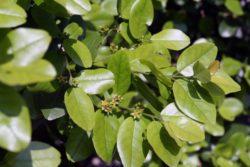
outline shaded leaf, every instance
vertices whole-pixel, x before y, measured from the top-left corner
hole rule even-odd
[[[171,103],[168,105],[162,110],[161,115],[163,119],[164,123],[164,125],[168,131],[172,131],[174,135],[180,139],[191,143],[195,143],[203,141],[205,138],[205,134],[202,125],[185,116],[185,115],[181,113],[174,103]]]
[[[183,80],[179,79],[174,82],[173,89],[174,95],[176,102],[177,105],[183,113],[191,118],[200,122],[207,123],[214,123],[216,118],[216,112],[215,105],[211,103],[209,95],[199,91],[197,86],[196,86],[190,82]]]
[[[147,139],[157,156],[168,165],[172,167],[177,166],[182,156],[182,152],[181,149],[176,143],[169,135],[165,130],[163,126],[158,122],[156,121],[154,121],[150,123],[147,128]]]
[[[58,167],[61,161],[60,156],[61,158],[60,152],[58,151],[53,147],[45,143],[39,142],[33,141],[35,142],[31,142],[31,143],[27,149],[16,155],[12,154],[13,153],[8,153],[5,158],[7,162],[6,163],[6,167],[45,167],[43,166],[50,167]]]
[[[92,138],[88,137],[87,133],[80,128],[78,127],[76,127],[71,130],[67,140],[65,148],[66,148],[66,151],[67,157],[70,161],[75,162],[81,161],[87,158],[92,152],[92,144],[91,139]]]

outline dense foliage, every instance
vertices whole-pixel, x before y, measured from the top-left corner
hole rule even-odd
[[[250,4],[247,0],[104,0],[0,0],[0,166],[9,167],[36,167],[77,166],[86,165],[85,159],[97,155],[106,165],[118,160],[124,167],[157,166],[185,167],[202,166],[236,167],[250,166],[249,92],[250,78],[250,66],[248,62],[250,34]]]

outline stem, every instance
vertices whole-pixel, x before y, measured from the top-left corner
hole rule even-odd
[[[157,116],[145,113],[143,113],[141,114],[149,117],[153,119],[153,120],[157,119],[156,120],[162,121],[162,118],[161,118]]]

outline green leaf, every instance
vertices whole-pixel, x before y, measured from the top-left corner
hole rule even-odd
[[[135,0],[120,0],[118,4],[120,15],[121,17],[125,19],[129,19],[130,17],[130,13],[133,3],[134,5]]]
[[[226,98],[220,107],[219,110],[220,115],[225,119],[229,121],[234,121],[236,117],[242,113],[244,108],[242,102],[239,100],[235,98]]]
[[[12,88],[1,85],[0,86],[0,129],[1,127],[0,136],[0,147],[1,147],[9,151],[15,152],[19,152],[27,147],[31,139],[31,125],[28,107],[27,107],[25,103],[18,93],[15,92]]]
[[[42,28],[49,32],[51,36],[55,37],[59,35],[60,31],[60,30],[56,24],[56,22],[54,16],[49,13],[41,8],[36,6],[31,8],[31,14],[35,22]]]
[[[20,25],[26,22],[27,15],[25,11],[20,6],[13,2],[9,0],[4,0],[6,1],[1,1],[0,6],[0,27],[2,28],[6,28],[15,27]]]
[[[110,14],[110,15],[114,15],[114,16],[118,15],[117,6],[118,0],[106,0],[102,2],[101,5],[102,10],[103,10]]]
[[[219,28],[218,28],[220,36],[224,38],[229,38],[234,36],[237,30],[237,27],[236,26],[232,26],[228,24],[224,21],[223,21],[219,24]]]
[[[122,95],[125,93],[126,93],[130,86],[131,82],[131,72],[130,68],[129,59],[126,51],[125,51],[122,50],[117,52],[109,59],[108,68],[111,72],[113,72],[115,79],[115,84],[113,87],[113,91],[115,94]]]
[[[51,82],[42,82],[35,84],[27,86],[27,89],[32,92],[41,92],[52,93],[57,91],[60,87],[59,82],[55,80]]]
[[[67,90],[65,94],[65,103],[67,111],[70,117],[78,126],[87,131],[93,130],[95,117],[94,107],[92,102],[89,96],[85,94],[83,90],[80,88],[71,88]]]
[[[250,84],[250,67],[248,64],[245,68],[245,72],[244,77],[248,84],[249,86]]]
[[[34,62],[29,65],[23,67],[21,66],[16,66],[10,63],[4,64],[5,65],[0,65],[0,81],[8,85],[13,85],[11,86],[20,85],[25,85],[34,83],[39,82],[43,82],[50,81],[54,79],[56,75],[56,71],[52,64],[45,60],[39,60]]]
[[[45,10],[49,13],[59,17],[69,17],[68,11],[64,7],[67,1],[68,0],[34,0],[34,3],[38,6]]]
[[[35,142],[31,142],[31,143],[27,149],[16,155],[11,153],[8,153],[5,158],[6,162],[6,167],[45,167],[43,166],[50,167],[58,167],[61,161],[60,156],[61,158],[60,152],[58,151],[53,147],[45,143],[39,142],[33,141]]]
[[[75,162],[81,161],[89,157],[92,152],[92,142],[90,137],[88,137],[87,133],[80,128],[78,127],[74,127],[70,132],[70,133],[67,140],[65,148],[66,148],[66,153],[67,157],[70,161]]]
[[[75,15],[83,15],[89,12],[90,10],[91,12],[91,5],[89,1],[90,0],[56,0],[54,1],[60,4],[65,7],[70,14]]]
[[[241,90],[241,89],[240,85],[231,78],[228,74],[221,70],[218,70],[213,76],[212,74],[211,81],[211,82],[215,83],[218,86],[223,90],[225,94],[227,94],[237,92]]]
[[[213,123],[211,124],[206,124],[205,127],[206,132],[207,132],[212,135],[216,137],[221,136],[223,136],[225,132],[225,130],[223,126],[224,125],[221,125],[217,123]]]
[[[156,110],[161,111],[163,107],[162,103],[160,102],[155,94],[153,94],[152,90],[138,77],[134,77],[132,82],[135,87],[140,94],[153,106]]]
[[[215,106],[211,101],[209,94],[202,89],[202,90],[196,85],[193,84],[195,83],[190,82],[180,79],[179,79],[174,82],[173,89],[174,96],[178,107],[183,113],[191,118],[200,122],[207,123],[214,123],[216,120],[216,111]]]
[[[194,73],[194,78],[198,79],[198,80],[202,82],[200,83],[208,83],[211,79],[210,71],[203,66],[200,62],[196,62],[194,65],[193,69]]]
[[[211,82],[208,83],[204,83],[200,85],[207,90],[212,98],[214,103],[219,106],[223,103],[225,96],[225,94],[223,90],[215,84]]]
[[[181,31],[177,29],[166,29],[156,34],[151,37],[151,41],[156,43],[160,43],[166,47],[166,48],[174,50],[180,50],[184,48],[190,44],[190,40],[188,36]]]
[[[113,157],[114,148],[116,143],[118,131],[120,124],[120,123],[118,119],[115,115],[105,115],[100,110],[96,112],[95,126],[93,130],[93,142],[96,152],[100,158],[106,162],[108,162],[110,163]]]
[[[230,11],[237,16],[240,16],[244,14],[244,13],[243,11],[239,0],[226,0],[225,3],[225,5],[229,11]]]
[[[122,97],[122,99],[119,105],[120,106],[125,107],[129,107],[130,103],[132,102],[133,98],[137,96],[139,94],[135,91],[133,91],[125,93]]]
[[[171,103],[165,107],[161,113],[164,123],[164,125],[168,131],[172,131],[175,136],[184,141],[190,142],[191,143],[195,143],[203,141],[205,138],[205,134],[202,125],[185,116],[185,115],[181,113],[174,103]]]
[[[1,41],[0,46],[1,53],[0,64],[3,59],[5,63],[7,61],[15,66],[26,66],[33,62],[34,62],[42,57],[47,50],[49,46],[51,39],[49,35],[46,31],[28,28],[19,28],[9,32],[6,36],[6,37]]]
[[[226,57],[224,56],[221,63],[221,69],[231,76],[237,75],[240,70],[242,67],[242,63],[239,61],[235,59],[230,57]]]
[[[132,38],[131,37],[129,30],[129,26],[128,23],[124,22],[122,22],[119,26],[119,32],[121,35],[129,45],[132,45],[134,43]]]
[[[140,62],[148,66],[151,71],[159,81],[163,84],[168,87],[172,87],[172,83],[173,84],[170,78],[170,77],[165,76],[161,71],[157,70],[157,69],[154,65],[154,64],[149,61],[145,60],[142,59]]]
[[[143,121],[142,120],[138,121],[134,121],[131,117],[128,117],[122,124],[119,129],[117,141],[117,147],[120,158],[124,167],[135,167],[142,166],[143,162],[145,159],[148,151],[143,145],[143,134],[145,130],[145,125]]]
[[[70,39],[74,39],[77,40],[79,36],[83,34],[83,28],[78,25],[78,24],[73,22],[73,23],[68,24],[64,29],[63,32],[68,35]]]
[[[181,149],[176,143],[169,135],[165,130],[163,126],[158,122],[156,121],[154,121],[150,123],[147,128],[147,139],[157,156],[169,166],[173,167],[177,166],[182,156],[182,152]]]
[[[136,72],[147,73],[145,72],[150,72],[150,70],[147,66],[140,63],[140,60],[143,59],[149,61],[154,64],[157,68],[158,69],[165,68],[171,66],[171,57],[169,52],[163,45],[154,43],[150,43],[148,44],[144,44],[140,46],[134,50],[133,51],[129,51],[129,55],[131,70]]]
[[[133,5],[130,11],[129,27],[130,31],[134,38],[139,39],[146,35],[147,30],[147,26],[149,26],[152,24],[154,16],[154,12],[153,5],[151,0],[136,0]]]
[[[78,84],[78,87],[83,89],[87,94],[98,94],[103,93],[109,89],[112,88],[115,83],[114,78],[114,76],[112,72],[108,70],[99,68],[101,69],[88,70],[84,70],[75,80]]]
[[[87,68],[91,67],[92,65],[92,58],[91,54],[89,50],[85,44],[77,40],[71,39],[66,39],[68,40],[64,40],[63,45],[65,49],[66,52],[74,62],[75,63],[80,66]]]
[[[26,10],[28,10],[30,8],[31,4],[30,5],[31,1],[32,0],[16,0],[18,5],[19,5]]]
[[[43,116],[49,121],[51,121],[59,118],[65,115],[65,110],[62,108],[51,108],[49,109],[41,109]]]
[[[217,48],[213,43],[206,43],[208,42],[204,43],[195,44],[187,48],[180,56],[177,62],[177,70],[183,74],[185,76],[193,76],[193,65],[198,61],[204,66],[207,68],[215,59],[216,58],[218,49]]]
[[[111,26],[114,21],[114,16],[102,9],[101,6],[95,3],[95,4],[92,5],[92,10],[88,13],[83,16],[83,19],[87,21],[89,21],[90,25],[96,29],[99,30],[103,28]]]

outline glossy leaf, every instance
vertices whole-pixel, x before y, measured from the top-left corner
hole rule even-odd
[[[150,70],[147,66],[140,63],[140,60],[143,59],[149,61],[154,64],[157,68],[158,69],[160,69],[168,67],[171,65],[171,57],[169,52],[163,45],[159,45],[154,43],[150,43],[148,44],[144,44],[137,48],[133,51],[130,51],[129,54],[131,70],[137,72],[141,72],[143,73],[150,72]]]
[[[72,23],[68,25],[64,28],[64,33],[68,35],[70,39],[74,39],[77,40],[79,36],[83,34],[83,30],[82,27],[81,27],[76,23],[72,22],[74,23]]]
[[[207,123],[214,123],[216,118],[216,111],[215,106],[211,101],[210,97],[204,90],[200,91],[198,87],[194,85],[190,82],[180,79],[174,82],[173,89],[174,95],[176,102],[177,105],[184,114],[191,118],[200,122]]]
[[[125,19],[129,19],[130,17],[130,12],[133,5],[135,1],[136,0],[120,0],[119,3],[119,8],[120,16]]]
[[[130,31],[134,38],[139,39],[146,35],[147,30],[147,26],[149,26],[151,25],[153,21],[154,15],[153,5],[151,0],[136,0],[133,5],[130,11],[129,27]]]
[[[228,74],[221,70],[217,71],[211,78],[211,82],[215,83],[218,86],[223,90],[225,94],[227,94],[240,91],[241,89],[240,85],[233,80]]]
[[[225,119],[229,121],[234,121],[235,117],[236,117],[242,113],[244,108],[243,109],[243,105],[241,101],[235,98],[226,98],[220,107],[219,110],[220,115]]]
[[[85,44],[77,40],[69,39],[68,39],[64,41],[63,44],[64,47],[66,52],[74,62],[75,63],[80,66],[87,68],[91,67],[92,65],[92,58],[91,54],[89,50],[85,45]]]
[[[16,155],[10,153],[6,155],[5,160],[6,158],[6,167],[45,167],[43,166],[50,167],[58,167],[61,161],[61,156],[59,152],[53,147],[45,143],[34,141],[35,142],[31,142],[31,143],[27,149]]]
[[[83,15],[90,11],[91,11],[91,5],[89,1],[90,0],[55,0],[56,2],[65,7],[70,14],[75,15]]]
[[[70,117],[78,126],[87,131],[88,131],[92,130],[94,126],[95,114],[93,104],[91,100],[88,95],[87,96],[81,88],[71,88],[67,90],[67,91],[64,98],[67,111]]]
[[[185,50],[182,53],[179,58],[177,62],[177,70],[186,76],[192,76],[193,74],[193,70],[192,68],[195,62],[196,63],[198,61],[207,68],[215,59],[217,55],[217,47],[212,43],[198,43],[200,44],[195,44],[189,47]]]
[[[190,40],[188,36],[183,33],[182,31],[175,29],[166,29],[156,34],[151,37],[151,41],[156,43],[160,43],[166,47],[166,48],[174,50],[180,50],[184,48],[190,44]]]
[[[5,1],[1,1],[0,6],[0,27],[2,28],[6,28],[15,27],[20,25],[26,22],[26,19],[27,15],[25,11],[20,6],[9,0],[3,0]]]
[[[169,130],[173,132],[175,136],[182,140],[192,143],[195,143],[203,141],[205,138],[205,134],[202,125],[185,116],[185,115],[181,113],[174,103],[171,103],[165,107],[161,113],[162,119],[163,117],[164,124],[167,130],[169,131]]]
[[[68,159],[73,162],[76,162],[81,161],[87,158],[92,152],[92,147],[91,149],[92,144],[91,139],[92,138],[88,137],[87,133],[80,128],[78,127],[76,127],[71,130],[65,146],[66,150],[66,154]]]
[[[130,68],[129,59],[126,51],[119,51],[115,54],[109,59],[108,68],[114,75],[115,79],[115,84],[113,87],[113,91],[115,94],[122,95],[129,89],[131,82],[131,72]]]
[[[15,66],[26,66],[33,62],[34,62],[42,57],[47,50],[49,46],[51,39],[51,38],[48,33],[42,30],[33,29],[29,28],[19,28],[9,32],[5,38],[0,42],[0,47],[1,53],[2,58],[0,58],[0,63],[3,58],[4,62],[8,61]]]
[[[0,86],[0,147],[13,152],[18,152],[26,148],[28,145],[31,139],[31,125],[28,107],[26,105],[24,101],[20,96],[19,94],[15,92],[12,88],[1,85]]]
[[[182,156],[182,152],[180,147],[177,144],[169,135],[164,128],[159,122],[155,121],[154,121],[150,123],[147,128],[147,139],[154,151],[160,159],[166,163],[167,165],[172,167],[177,166]]]
[[[54,67],[48,61],[44,60],[39,60],[34,62],[29,65],[23,67],[21,66],[15,66],[11,63],[8,63],[0,66],[0,81],[8,85],[13,85],[11,86],[20,85],[25,85],[34,83],[39,82],[43,82],[50,81],[55,78],[56,74],[56,71]]]
[[[98,94],[102,93],[111,88],[112,88],[115,83],[114,78],[114,76],[112,72],[108,70],[104,69],[96,69],[94,70],[85,70],[74,80],[78,83],[78,87],[82,89],[88,94]]]
[[[65,110],[62,108],[52,108],[50,109],[43,109],[41,110],[43,114],[44,117],[49,121],[51,121],[59,118],[65,115]]]
[[[142,166],[144,159],[145,161],[146,155],[148,150],[145,150],[145,148],[143,145],[143,134],[145,130],[145,125],[143,121],[142,120],[138,121],[133,120],[131,117],[125,120],[121,125],[118,132],[117,143],[117,147],[119,155],[124,166],[125,167],[135,167]]]
[[[111,162],[112,158],[113,158],[114,150],[117,138],[118,131],[120,123],[118,119],[115,115],[106,115],[100,111],[99,111],[96,113],[95,126],[93,130],[93,142],[95,149],[97,153],[102,159],[103,160],[107,162]]]

